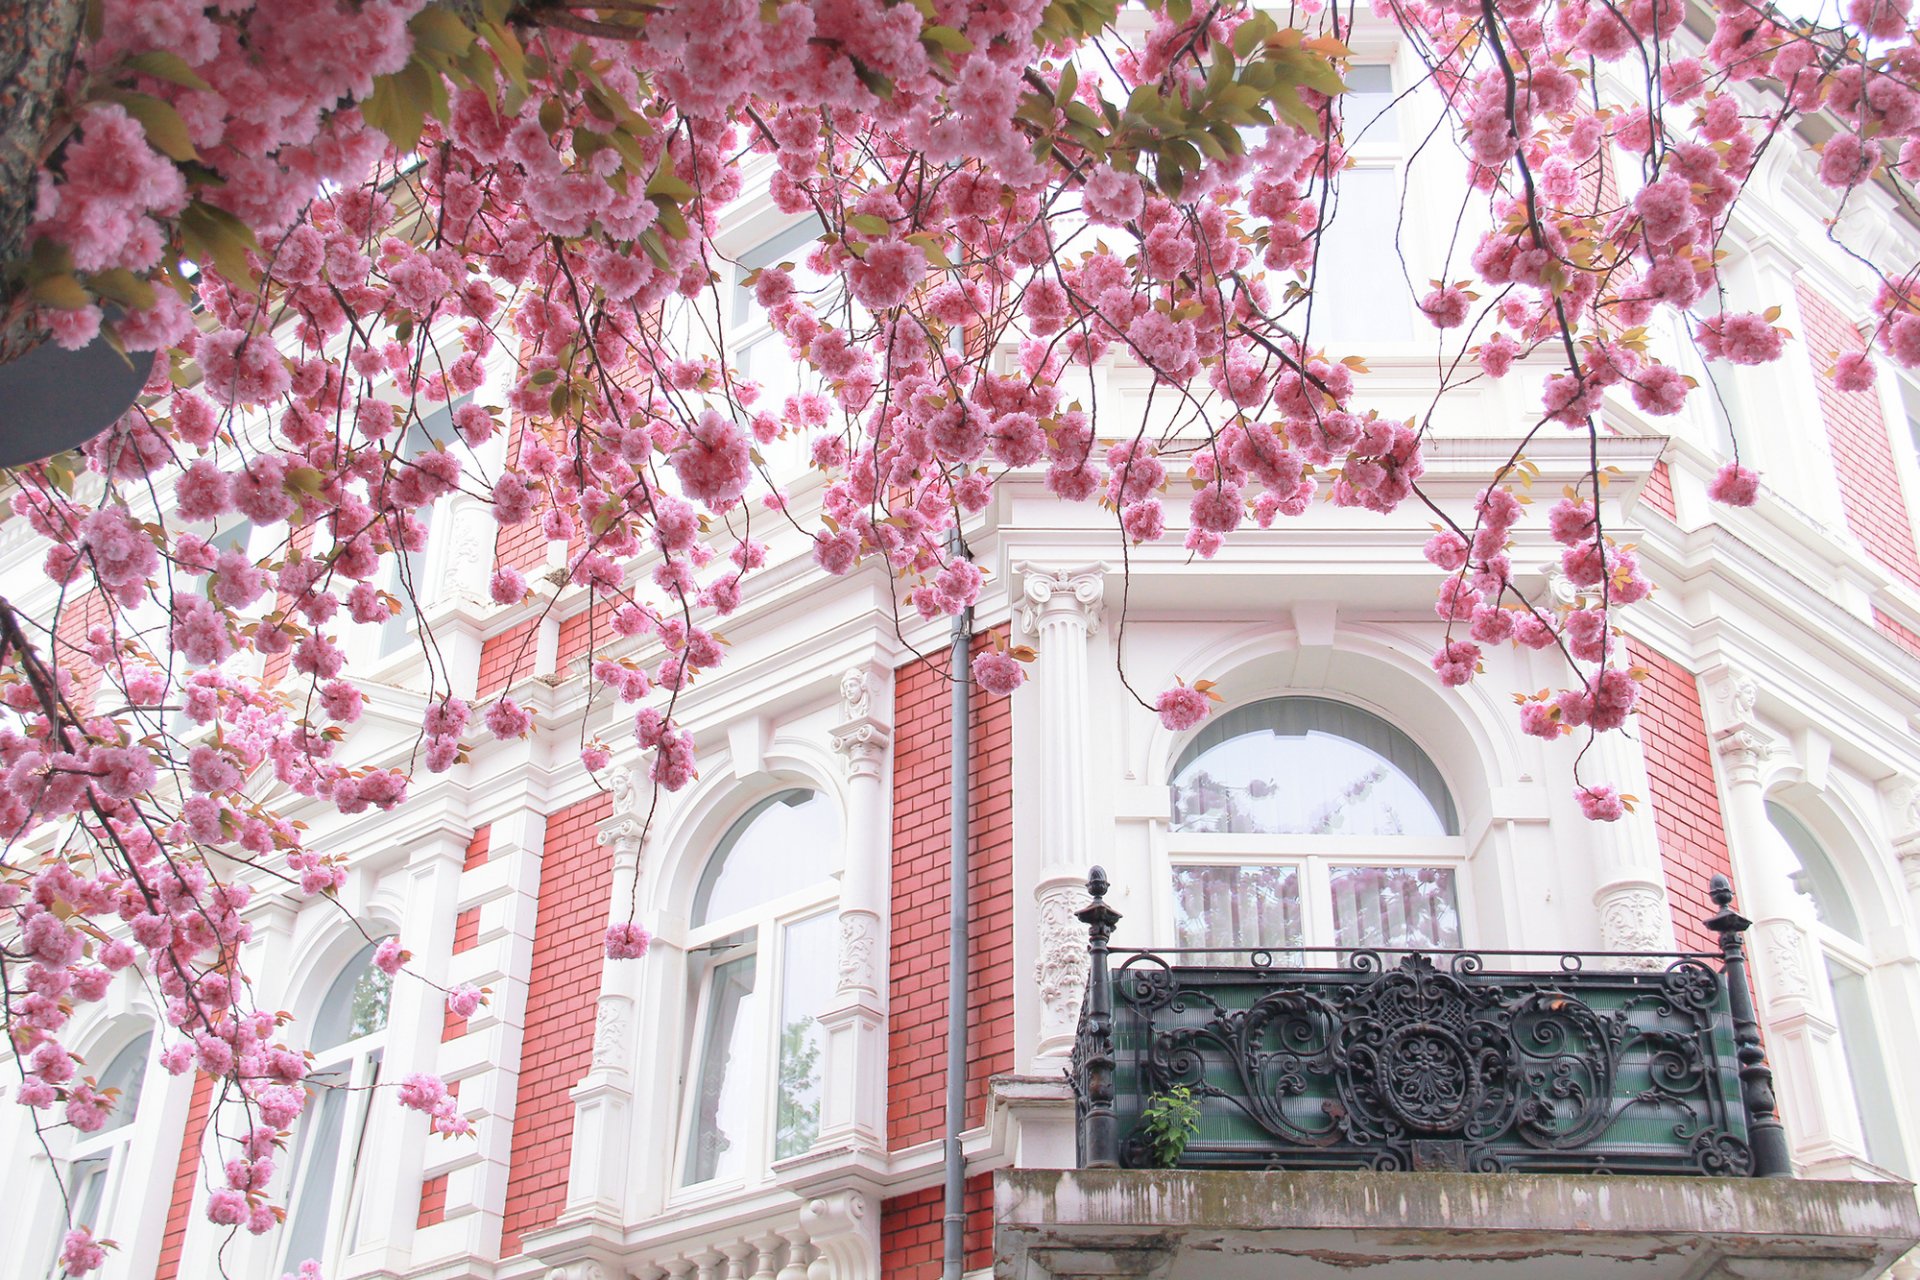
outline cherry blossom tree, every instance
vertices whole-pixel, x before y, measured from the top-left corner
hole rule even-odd
[[[1293,519],[1314,505],[1432,511],[1442,684],[1473,681],[1485,647],[1511,643],[1564,656],[1565,687],[1519,698],[1523,728],[1545,739],[1619,729],[1638,689],[1614,617],[1650,591],[1633,555],[1603,528],[1599,463],[1545,515],[1573,598],[1531,599],[1511,575],[1527,443],[1544,430],[1598,434],[1608,388],[1651,416],[1679,412],[1696,382],[1656,355],[1648,324],[1677,317],[1710,360],[1748,366],[1780,357],[1778,314],[1719,310],[1716,247],[1763,150],[1813,145],[1837,215],[1870,184],[1911,210],[1920,161],[1920,54],[1905,0],[1850,0],[1841,19],[1807,22],[1750,0],[1379,0],[1378,13],[1418,52],[1467,181],[1450,279],[1413,289],[1441,355],[1438,395],[1529,361],[1555,367],[1527,437],[1467,510],[1446,510],[1421,489],[1427,418],[1391,421],[1364,407],[1364,364],[1315,340],[1321,236],[1338,214],[1351,137],[1341,110],[1354,13],[1314,2],[1275,12],[1232,0],[898,0],[26,0],[0,21],[0,360],[46,344],[159,353],[139,404],[84,449],[11,472],[11,519],[29,522],[63,595],[55,617],[31,618],[0,600],[0,769],[0,977],[23,1102],[50,1124],[97,1129],[113,1106],[61,1038],[72,1012],[131,967],[166,1008],[165,1066],[221,1082],[213,1221],[257,1233],[275,1226],[271,1162],[306,1101],[305,1063],[247,994],[242,910],[258,885],[325,898],[346,873],[266,792],[355,813],[403,805],[414,778],[454,768],[470,739],[527,735],[533,715],[504,693],[474,707],[455,696],[427,628],[428,714],[407,765],[356,767],[343,747],[363,706],[339,634],[403,610],[429,504],[456,491],[568,548],[565,577],[604,611],[610,643],[650,636],[657,661],[595,654],[590,680],[625,704],[657,789],[683,787],[697,762],[673,711],[680,691],[724,666],[716,625],[752,590],[770,524],[799,530],[823,572],[890,574],[905,608],[931,620],[967,609],[983,585],[958,531],[1009,472],[1037,468],[1058,498],[1104,509],[1124,546],[1165,539],[1170,493],[1188,495],[1185,548],[1204,561],[1240,530]],[[772,158],[771,203],[819,225],[804,262],[762,265],[746,283],[811,387],[776,401],[730,361],[722,334],[720,225],[754,156]],[[1839,353],[1830,375],[1843,392],[1870,387],[1876,359],[1920,366],[1913,262],[1869,262],[1883,282],[1869,349]],[[1126,360],[1150,372],[1154,413],[1118,424],[1079,398],[1086,368]],[[826,477],[823,515],[802,526],[759,452],[797,438]],[[1202,679],[1142,699],[1175,731],[1203,721],[1215,695]],[[393,1091],[443,1133],[465,1127],[440,1081],[415,1076]],[[970,673],[996,695],[1014,691],[1032,652],[988,648]],[[205,531],[236,515],[274,536],[266,555],[216,544]],[[1602,779],[1574,779],[1586,815],[1613,821],[1628,802]],[[88,1222],[71,1222],[63,1264],[81,1275],[103,1258]],[[1712,495],[1750,505],[1759,478],[1730,462]],[[475,403],[490,359],[514,369],[506,405]],[[535,598],[521,571],[500,567],[489,586],[501,606]],[[648,935],[636,922],[609,930],[610,955],[642,956]],[[1601,63],[1644,87],[1616,102],[1598,88]],[[403,971],[402,939],[382,940],[376,963]],[[1632,199],[1618,197],[1620,165],[1639,169]],[[446,993],[464,1017],[485,993]]]

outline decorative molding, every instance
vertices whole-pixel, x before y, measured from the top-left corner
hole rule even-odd
[[[1765,936],[1766,968],[1776,999],[1806,1000],[1813,993],[1805,958],[1807,941],[1805,933],[1795,924],[1775,919],[1757,927]]]
[[[815,1253],[807,1274],[810,1278],[831,1276],[833,1280],[881,1280],[881,1268],[878,1207],[869,1193],[847,1188],[808,1199],[800,1212],[800,1222]]]
[[[1013,565],[1014,571],[1022,575],[1022,593],[1017,609],[1018,625],[1024,634],[1039,637],[1043,623],[1054,622],[1080,625],[1088,635],[1097,631],[1104,594],[1104,578],[1109,568],[1104,562],[1059,569],[1047,569],[1025,561]]]
[[[1756,726],[1755,715],[1758,689],[1753,679],[1738,669],[1723,668],[1709,681],[1708,692],[1715,711],[1718,729],[1722,734],[1751,729]]]
[[[1070,1050],[1079,1020],[1081,999],[1086,988],[1088,960],[1086,927],[1075,915],[1088,899],[1084,890],[1075,884],[1058,884],[1042,889],[1038,897],[1039,947],[1034,972],[1042,1003],[1041,1052],[1045,1054],[1051,1048]]]
[[[615,847],[616,855],[625,853],[637,860],[646,835],[646,816],[634,770],[625,766],[615,766],[607,783],[612,794],[611,815],[599,825],[598,844]]]
[[[880,984],[878,964],[881,932],[879,919],[874,913],[863,910],[844,911],[840,918],[840,932],[837,970],[839,992],[861,991],[878,992]]]
[[[624,996],[603,994],[597,999],[591,1061],[591,1070],[625,1073],[630,1067],[631,1017],[632,1002]]]
[[[600,1262],[590,1259],[578,1261],[555,1267],[548,1271],[546,1280],[613,1280],[608,1271]]]
[[[1747,727],[1724,732],[1716,741],[1715,746],[1728,769],[1730,781],[1737,783],[1758,782],[1760,765],[1768,753],[1770,744],[1760,735]]]
[[[1903,872],[1906,886],[1910,892],[1920,894],[1920,836],[1910,837],[1906,845],[1897,849],[1899,862]]]
[[[443,585],[434,594],[434,604],[452,595],[468,603],[490,606],[489,580],[493,565],[497,524],[485,504],[472,500],[463,500],[456,503],[452,512],[452,531]]]
[[[831,734],[832,749],[846,758],[847,769],[850,775],[880,777],[891,740],[890,728],[869,716],[839,726]]]
[[[1671,950],[1674,943],[1669,905],[1660,890],[1645,885],[1627,885],[1603,892],[1599,908],[1602,948],[1609,953],[1658,952]],[[1621,957],[1623,964],[1652,971],[1664,968],[1668,961],[1658,956]]]

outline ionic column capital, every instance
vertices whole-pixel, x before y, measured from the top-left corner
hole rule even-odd
[[[1104,580],[1110,566],[1103,562],[1070,567],[1046,567],[1027,562],[1017,562],[1012,569],[1022,577],[1022,589],[1018,612],[1018,623],[1023,633],[1038,637],[1044,624],[1055,623],[1081,626],[1088,635],[1097,630],[1104,597]]]

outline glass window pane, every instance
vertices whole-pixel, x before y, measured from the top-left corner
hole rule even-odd
[[[386,1024],[392,979],[372,963],[375,946],[367,945],[345,967],[330,989],[315,1020],[309,1046],[316,1051],[334,1048],[384,1028]]]
[[[1869,1161],[1904,1178],[1911,1176],[1899,1141],[1894,1100],[1864,974],[1828,958],[1827,967],[1840,1041],[1843,1046]]]
[[[744,1174],[750,1150],[745,1140],[753,1124],[754,1090],[764,1077],[756,1071],[753,1030],[758,1002],[754,990],[756,958],[750,955],[716,965],[710,976],[699,1070],[695,1078],[694,1127],[684,1182],[690,1185],[722,1177],[737,1177]]]
[[[1399,137],[1397,112],[1391,109],[1396,93],[1391,67],[1385,64],[1358,64],[1350,67],[1345,77],[1347,91],[1340,99],[1343,121],[1343,133],[1348,145],[1395,142]]]
[[[1336,178],[1336,193],[1319,244],[1310,338],[1315,345],[1349,342],[1399,342],[1411,339],[1411,303],[1394,244],[1401,217],[1399,176],[1393,168],[1363,167],[1344,170]]]
[[[1793,878],[1795,890],[1812,902],[1817,917],[1821,922],[1855,940],[1863,940],[1863,935],[1858,916],[1837,870],[1816,838],[1791,812],[1775,802],[1767,801],[1766,808],[1771,823],[1785,841],[1800,866]]]
[[[1437,767],[1407,735],[1371,712],[1323,698],[1279,698],[1251,704],[1220,716],[1183,751],[1172,784],[1172,830],[1196,833],[1301,834],[1383,837],[1457,835],[1458,824],[1453,802]]]
[[[103,1218],[102,1203],[109,1170],[109,1161],[105,1156],[73,1162],[66,1169],[66,1189],[71,1203],[71,1222],[76,1227],[84,1226],[91,1227],[96,1238],[109,1238],[112,1234]],[[67,1275],[59,1260],[59,1254],[67,1225],[60,1223],[55,1233],[52,1255],[43,1270],[50,1280],[60,1280]]]
[[[774,1159],[782,1159],[810,1149],[818,1132],[821,1110],[823,1035],[815,1016],[832,998],[835,981],[835,916],[827,913],[784,928]]]
[[[143,1033],[119,1051],[98,1078],[99,1089],[103,1092],[110,1089],[119,1090],[118,1098],[102,1132],[115,1129],[131,1122],[137,1110],[152,1040],[152,1033]]]
[[[835,807],[819,792],[793,788],[762,800],[730,828],[710,861],[695,895],[692,922],[696,926],[726,918],[828,878],[838,864],[840,825]]]
[[[1337,946],[1346,947],[1389,947],[1456,948],[1461,945],[1453,869],[1433,867],[1366,867],[1336,866],[1329,869]]]
[[[309,1258],[324,1262],[329,1217],[349,1095],[347,1074],[338,1072],[308,1078],[319,1092],[301,1126],[295,1161],[297,1173],[289,1200],[284,1265],[290,1271]]]
[[[1173,877],[1177,947],[1280,949],[1301,946],[1304,936],[1298,867],[1287,865],[1262,866],[1183,866],[1174,868]]]
[[[418,616],[416,598],[430,602],[435,594],[426,579],[426,554],[424,548],[418,551],[397,549],[386,570],[385,588],[400,601],[400,609],[380,625],[379,654],[383,657],[399,651],[409,640],[409,625]],[[453,435],[452,413],[471,398],[470,394],[444,406],[409,425],[397,453],[396,468],[431,451],[435,440],[445,441]],[[430,538],[434,506],[414,513],[429,525]]]

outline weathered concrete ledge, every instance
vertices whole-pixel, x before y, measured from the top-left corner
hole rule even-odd
[[[1631,1276],[1657,1280],[1862,1280],[1876,1275],[1920,1240],[1920,1208],[1906,1183],[1623,1176],[1495,1175],[1440,1173],[1097,1171],[1015,1169],[995,1174],[996,1276],[999,1280],[1055,1280],[1131,1276],[1170,1280],[1315,1280],[1363,1273],[1371,1280],[1503,1280]]]

